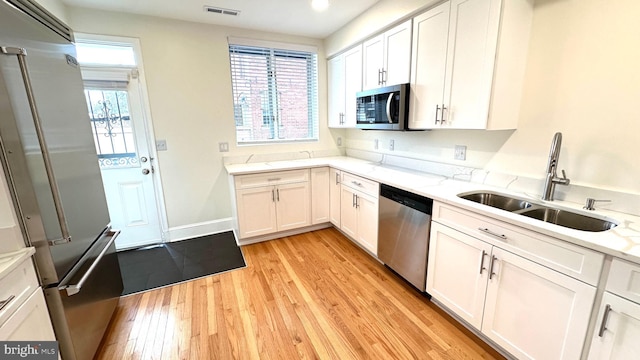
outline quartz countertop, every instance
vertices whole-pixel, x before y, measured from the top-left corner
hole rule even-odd
[[[565,201],[543,201],[536,195],[513,191],[503,188],[453,179],[441,176],[404,168],[395,167],[349,157],[326,157],[296,160],[241,164],[229,164],[225,166],[229,175],[238,175],[328,166],[372,180],[409,191],[438,201],[456,206],[515,225],[604,253],[640,264],[640,216],[599,209],[592,211],[582,210],[582,204]],[[618,224],[615,228],[601,232],[589,232],[567,228],[459,198],[457,194],[471,191],[492,191],[510,195],[536,203],[545,204],[558,208],[567,209],[589,216],[608,219]]]
[[[6,276],[20,264],[27,259],[32,256],[35,252],[35,248],[31,247],[27,247],[16,251],[5,253],[0,254],[0,280]]]

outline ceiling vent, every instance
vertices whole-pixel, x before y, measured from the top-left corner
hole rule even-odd
[[[225,15],[238,16],[240,12],[239,10],[228,9],[211,6],[205,5],[204,7],[204,11],[206,12],[220,14]]]

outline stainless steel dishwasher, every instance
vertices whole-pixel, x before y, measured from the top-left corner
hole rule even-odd
[[[379,216],[378,255],[380,260],[414,286],[424,292],[426,288],[426,278],[428,247],[433,200],[425,197],[383,184],[380,185]]]

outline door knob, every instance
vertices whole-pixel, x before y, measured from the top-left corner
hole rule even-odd
[[[150,170],[145,168],[146,169],[142,169],[142,174],[144,175],[148,175],[150,172]]]
[[[148,160],[148,158],[146,157],[141,157],[140,160],[142,163],[146,163]]]

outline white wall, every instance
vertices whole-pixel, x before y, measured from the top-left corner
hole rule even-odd
[[[168,151],[158,152],[168,218],[169,227],[176,227],[231,217],[230,194],[226,171],[223,166],[222,155],[286,152],[290,151],[335,149],[334,134],[326,126],[326,56],[320,40],[193,23],[181,21],[76,8],[68,8],[72,28],[79,32],[140,38],[143,61],[156,139],[167,139]],[[320,141],[300,144],[249,146],[236,147],[227,36],[233,36],[314,45],[318,46],[319,70]],[[229,142],[231,153],[219,153],[218,142]]]
[[[386,149],[389,139],[395,139],[395,153],[417,158],[484,168],[490,170],[535,178],[543,178],[552,136],[557,131],[563,132],[563,143],[559,166],[566,171],[573,184],[595,187],[640,194],[640,163],[635,145],[640,143],[640,69],[640,47],[636,45],[640,35],[640,2],[633,0],[536,0],[521,112],[518,129],[514,131],[465,131],[443,130],[415,133],[348,131],[346,142],[348,148],[373,150],[373,139],[380,139],[382,148]],[[370,34],[370,29],[363,25],[361,36],[355,27],[344,28],[325,40],[327,49],[343,48]],[[366,24],[384,16],[373,7],[353,24]],[[456,144],[468,146],[467,162],[453,161],[453,149]],[[381,4],[389,4],[392,0],[383,0]]]

